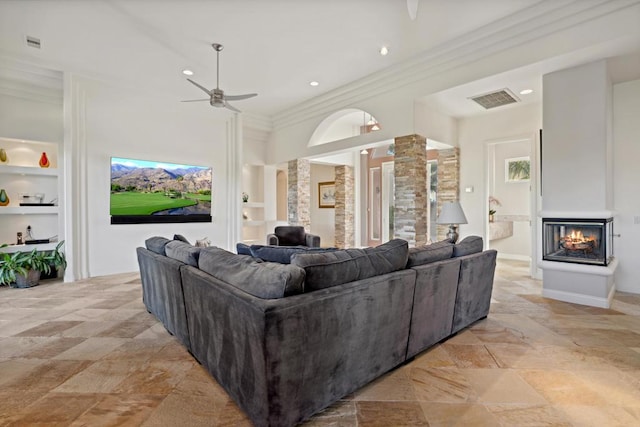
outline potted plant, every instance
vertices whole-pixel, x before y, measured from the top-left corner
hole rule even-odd
[[[15,287],[22,288],[34,286],[38,284],[40,279],[41,273],[50,273],[52,268],[65,270],[67,264],[65,254],[59,250],[65,241],[61,241],[53,251],[38,251],[36,248],[29,252],[2,253],[0,259],[0,284],[9,285],[15,284]]]

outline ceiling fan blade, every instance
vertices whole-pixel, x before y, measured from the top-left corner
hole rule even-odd
[[[189,100],[184,100],[180,102],[197,102],[206,101],[210,101],[210,100],[208,97],[207,99],[203,99]]]
[[[188,78],[187,79],[187,80],[197,87],[199,88],[209,95],[211,95],[211,91],[204,87],[192,80]]]
[[[236,95],[225,95],[225,99],[230,100],[242,100],[250,98],[257,96],[257,93],[250,93],[252,94]]]
[[[224,105],[226,108],[238,113],[240,113],[242,112],[228,103],[226,102],[225,101]]]

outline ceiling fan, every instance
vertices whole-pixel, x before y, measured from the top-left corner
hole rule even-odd
[[[205,99],[187,100],[181,102],[192,102],[209,101],[210,105],[214,107],[223,107],[238,113],[242,112],[228,103],[229,100],[243,100],[257,96],[257,93],[246,94],[242,95],[225,95],[223,90],[219,88],[219,54],[223,49],[223,45],[217,43],[213,43],[212,46],[216,52],[217,58],[216,65],[217,63],[216,76],[216,88],[209,90],[203,86],[188,78],[187,80],[194,85],[202,90],[210,97]]]

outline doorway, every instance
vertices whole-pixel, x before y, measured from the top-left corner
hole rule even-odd
[[[487,248],[496,249],[500,258],[525,261],[529,262],[533,269],[532,257],[533,223],[536,219],[532,206],[532,185],[535,181],[535,171],[532,160],[533,138],[521,138],[487,143],[487,173],[488,181],[486,199],[487,213],[485,217],[486,243]]]

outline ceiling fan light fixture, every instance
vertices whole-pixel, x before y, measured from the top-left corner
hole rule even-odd
[[[360,154],[365,155],[367,155],[369,153],[367,149],[366,148],[362,150],[361,150]]]

